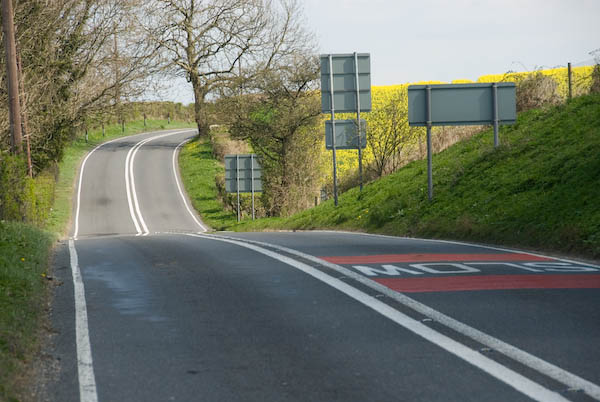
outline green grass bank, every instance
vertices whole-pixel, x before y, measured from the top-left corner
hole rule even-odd
[[[412,163],[395,173],[365,186],[362,192],[355,188],[341,195],[338,207],[334,207],[332,200],[287,218],[271,218],[230,226],[230,230],[245,231],[283,229],[343,229],[404,236],[462,240],[544,250],[600,259],[600,99],[600,95],[589,95],[576,98],[564,105],[521,113],[515,125],[502,127],[500,131],[501,146],[494,150],[492,130],[488,130],[457,144],[433,157],[434,200],[429,203],[427,195],[427,165],[425,160]]]
[[[237,218],[235,213],[224,209],[222,202],[218,199],[218,191],[216,186],[215,177],[219,174],[224,174],[224,166],[213,157],[211,141],[207,138],[196,138],[184,146],[179,156],[179,166],[184,186],[196,211],[200,214],[204,223],[214,230],[226,230],[237,223]]]
[[[104,141],[148,131],[194,127],[190,123],[173,121],[168,125],[166,120],[147,120],[146,125],[141,120],[127,123],[123,133],[121,125],[106,126],[104,136],[101,129],[91,130],[88,134],[88,141],[83,137],[77,137],[64,151],[64,156],[58,167],[58,177],[56,182],[52,173],[44,172],[33,179],[26,179],[26,191],[35,194],[36,206],[34,213],[29,213],[30,207],[26,208],[24,220],[32,223],[0,221],[0,401],[20,401],[27,389],[28,381],[36,380],[29,377],[32,362],[37,358],[42,336],[41,326],[46,315],[50,291],[48,278],[50,257],[55,241],[66,234],[70,223],[76,174],[80,163],[85,154]]]
[[[46,312],[46,302],[49,292],[45,282],[49,256],[54,239],[51,233],[23,223],[0,221],[0,401],[16,401],[18,393],[27,381],[26,376],[27,366],[34,357],[40,341],[40,319]]]

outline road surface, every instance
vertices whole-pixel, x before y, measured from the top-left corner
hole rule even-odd
[[[178,147],[195,133],[191,131],[170,131],[133,136],[109,142],[94,150],[83,163],[78,183],[71,238],[60,246],[55,259],[55,275],[63,284],[56,289],[52,320],[56,333],[53,355],[60,363],[59,375],[49,387],[47,401],[565,401],[600,400],[600,267],[587,263],[560,260],[530,253],[459,243],[325,231],[289,233],[210,233],[190,207],[178,177],[176,159]]]

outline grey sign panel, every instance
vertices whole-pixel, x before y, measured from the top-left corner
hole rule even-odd
[[[335,112],[342,113],[351,113],[357,111],[356,96],[357,87],[356,79],[355,58],[354,54],[332,54],[332,71],[329,67],[329,55],[320,55],[321,67],[321,84],[322,112],[327,113],[331,112],[331,88],[333,87]],[[371,90],[370,67],[370,55],[367,53],[357,53],[358,69],[358,80],[360,107],[361,111],[371,111]],[[331,83],[330,71],[333,72],[333,85]]]
[[[235,193],[238,191],[238,182],[239,184],[239,192],[244,192],[248,193],[253,192],[262,192],[262,169],[256,155],[225,155],[225,180],[226,192]],[[251,188],[254,181],[254,190]]]
[[[431,120],[433,126],[472,125],[479,125],[494,124],[493,83],[477,83],[475,84],[452,84],[430,85],[431,91]],[[410,85],[408,89],[408,118],[410,126],[427,126],[427,100],[426,91],[427,85]],[[498,111],[498,119],[500,124],[513,124],[516,120],[516,88],[514,83],[497,83]]]
[[[335,120],[336,141],[335,142],[336,149],[358,149],[359,144],[358,137],[358,128],[356,120]],[[333,149],[332,142],[332,127],[331,120],[325,121],[326,145],[326,149]],[[361,139],[360,144],[363,149],[366,147],[366,121],[361,118]]]

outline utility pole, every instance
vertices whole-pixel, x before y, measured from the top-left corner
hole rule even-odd
[[[25,146],[27,158],[28,172],[29,177],[33,179],[33,168],[32,164],[31,151],[30,134],[28,124],[27,110],[26,95],[24,87],[24,81],[25,79],[23,75],[22,62],[20,54],[20,50],[17,46],[16,50],[17,62],[18,73],[19,89],[21,104],[20,102],[21,109],[22,129],[22,135],[25,139]]]
[[[9,115],[11,134],[11,146],[13,154],[18,154],[22,153],[22,136],[21,117],[19,99],[18,74],[16,56],[15,31],[14,26],[12,0],[0,0],[2,3],[1,12],[7,72],[7,81],[9,100]]]

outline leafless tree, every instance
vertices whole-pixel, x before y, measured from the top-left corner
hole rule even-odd
[[[278,0],[274,2],[267,0],[153,0],[146,3],[144,15],[140,22],[145,27],[150,37],[160,48],[166,71],[185,77],[192,85],[195,101],[195,118],[200,134],[208,133],[208,119],[205,106],[209,94],[225,87],[232,88],[234,81],[241,85],[241,74],[247,78],[267,69],[292,49],[290,36],[302,32],[298,28],[299,7],[295,0]]]

